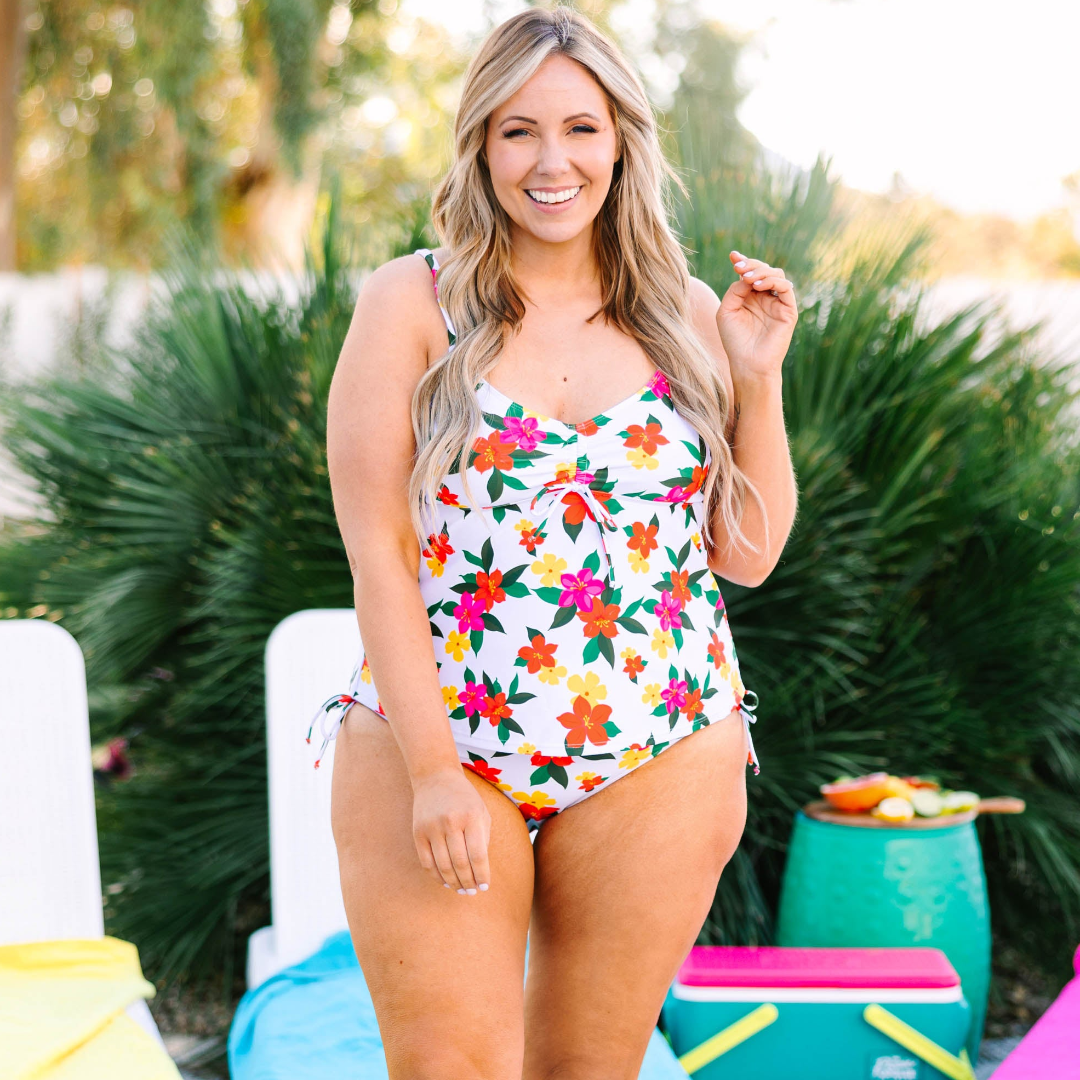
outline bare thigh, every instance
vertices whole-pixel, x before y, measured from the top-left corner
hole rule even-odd
[[[558,1077],[562,1080],[635,1080],[670,983],[696,939],[710,909],[722,870],[734,853],[745,827],[747,742],[742,717],[736,712],[683,738],[617,782],[550,818],[540,829],[534,847],[536,870],[526,1001],[526,1044],[523,1080]]]
[[[412,789],[406,768],[389,723],[362,705],[352,706],[337,736],[332,779],[332,825],[338,854],[343,897],[354,946],[373,999],[391,1080],[438,1080],[443,1077],[512,1080],[520,1079],[524,1037],[523,1016],[524,956],[533,885],[532,848],[522,814],[504,794],[468,770],[462,770],[479,789],[492,815],[490,842],[491,887],[487,892],[465,897],[434,882],[420,864],[412,836]]]

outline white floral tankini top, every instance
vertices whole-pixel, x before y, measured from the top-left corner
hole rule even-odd
[[[459,471],[448,474],[437,496],[442,522],[423,550],[418,582],[428,611],[436,663],[452,732],[458,746],[595,760],[658,754],[666,745],[740,708],[747,727],[754,718],[742,680],[720,586],[707,564],[701,535],[702,489],[711,458],[705,442],[674,407],[665,375],[658,370],[639,391],[588,420],[570,425],[514,402],[484,380],[476,385],[484,423],[466,459],[470,486],[488,521],[466,504]],[[320,707],[326,744],[337,734],[324,729],[329,713],[359,702],[385,716],[365,655],[360,658],[346,693],[335,695]],[[420,249],[435,276],[438,268],[433,251]],[[759,768],[751,737],[748,762]],[[442,308],[453,348],[455,330]]]

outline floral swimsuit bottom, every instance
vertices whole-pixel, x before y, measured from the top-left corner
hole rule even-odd
[[[509,399],[484,379],[475,386],[484,422],[465,463],[470,489],[480,507],[468,506],[459,471],[448,473],[437,496],[442,524],[423,549],[419,583],[430,621],[433,648],[449,722],[462,764],[501,790],[518,806],[530,828],[614,782],[694,731],[740,710],[749,744],[748,761],[759,771],[750,731],[758,696],[743,686],[721,590],[706,560],[701,534],[702,488],[711,462],[707,445],[675,409],[664,374],[657,370],[643,387],[605,412],[573,425],[548,417]],[[385,717],[365,654],[360,657],[346,690],[322,703],[308,728],[307,741],[319,721],[324,739],[316,767],[352,704],[360,703]],[[419,249],[437,282],[434,252]],[[456,333],[440,302],[453,349]]]

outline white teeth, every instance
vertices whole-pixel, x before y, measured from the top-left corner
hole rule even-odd
[[[564,202],[573,197],[581,190],[580,186],[555,193],[527,190],[527,193],[536,201],[551,204]]]

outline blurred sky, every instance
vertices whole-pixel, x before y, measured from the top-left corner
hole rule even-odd
[[[1061,182],[1067,175],[1080,173],[1080,79],[1077,75],[1080,4],[1067,0],[1022,5],[1014,0],[697,0],[700,12],[752,37],[739,72],[749,92],[737,116],[764,145],[802,166],[811,166],[819,149],[833,156],[833,170],[847,185],[878,193],[888,190],[897,171],[908,189],[965,212],[996,212],[1021,220],[1066,204],[1080,215],[1080,196],[1067,194]],[[403,0],[403,11],[441,23],[456,35],[482,31],[485,13],[498,22],[526,5],[508,0]],[[632,35],[648,32],[653,0],[627,0],[616,21]]]

